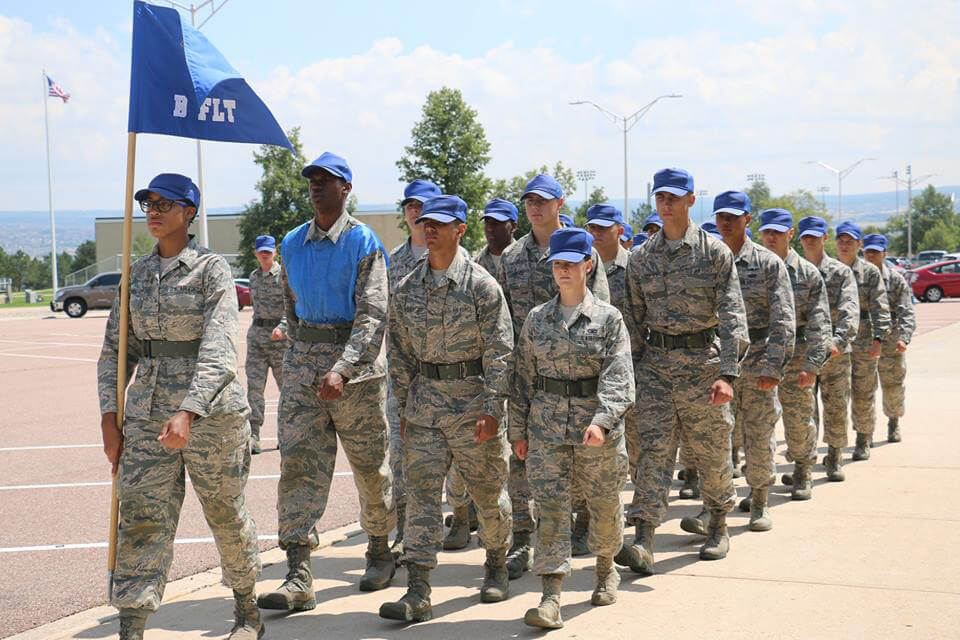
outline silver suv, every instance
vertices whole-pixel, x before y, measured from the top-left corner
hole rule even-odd
[[[69,286],[58,289],[50,305],[51,310],[55,312],[63,311],[72,318],[78,318],[84,315],[88,309],[111,309],[121,277],[121,272],[106,272],[97,275],[82,285]]]

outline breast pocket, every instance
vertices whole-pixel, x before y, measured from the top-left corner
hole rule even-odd
[[[716,279],[714,274],[704,271],[693,271],[682,275],[678,280],[680,285],[680,291],[673,292],[688,299],[688,305],[691,309],[702,308],[713,308],[716,296]]]

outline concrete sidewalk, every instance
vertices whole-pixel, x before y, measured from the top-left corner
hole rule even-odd
[[[668,517],[655,538],[657,575],[643,579],[625,570],[618,604],[596,609],[588,603],[593,584],[593,558],[575,559],[573,575],[565,581],[562,599],[565,628],[548,634],[550,638],[928,638],[960,638],[960,436],[960,323],[917,337],[909,350],[908,414],[903,423],[904,442],[888,446],[885,421],[880,411],[872,460],[848,465],[846,483],[825,483],[822,465],[815,468],[814,500],[793,503],[783,485],[775,485],[771,500],[775,529],[765,534],[747,531],[748,514],[731,514],[731,553],[725,561],[703,562],[696,555],[702,539],[680,531],[679,519],[698,510],[699,502],[672,500]],[[473,544],[467,551],[441,554],[440,567],[432,573],[435,620],[408,628],[377,617],[380,604],[404,593],[406,573],[400,570],[390,590],[362,594],[356,589],[362,572],[365,540],[355,525],[324,535],[326,546],[313,554],[318,608],[292,616],[266,614],[267,637],[275,639],[448,638],[530,638],[544,635],[522,623],[523,612],[539,601],[540,579],[528,574],[511,583],[511,597],[504,603],[481,604],[477,595],[482,576],[483,551]],[[232,624],[232,599],[215,570],[170,584],[161,610],[149,620],[146,638],[158,639],[222,637]],[[15,636],[19,639],[108,638],[117,635],[116,611],[102,606]],[[258,586],[262,592],[278,586],[285,572],[282,551],[264,553],[265,570]],[[747,494],[742,480],[738,481],[738,493]]]

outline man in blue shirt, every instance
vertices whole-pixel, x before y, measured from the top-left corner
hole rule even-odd
[[[292,344],[285,356],[278,422],[281,475],[278,486],[279,544],[287,552],[288,574],[280,588],[257,599],[261,609],[304,610],[316,607],[309,553],[317,544],[315,526],[324,513],[334,470],[338,436],[350,463],[361,506],[360,523],[368,535],[367,567],[359,586],[365,592],[389,587],[396,568],[386,540],[395,522],[386,432],[384,335],[386,327],[388,290],[387,263],[383,247],[373,230],[344,211],[352,186],[352,172],[344,159],[328,152],[303,169],[316,217],[286,234],[281,245],[286,316]]]

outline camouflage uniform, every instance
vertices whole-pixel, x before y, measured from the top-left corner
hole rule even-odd
[[[854,429],[857,433],[872,436],[875,428],[875,399],[877,384],[878,358],[870,357],[869,351],[874,340],[884,341],[889,333],[891,324],[885,283],[879,269],[861,257],[857,257],[851,268],[857,283],[860,309],[860,320],[858,333],[853,342],[851,358],[851,416]]]
[[[513,323],[514,335],[519,336],[526,318],[535,306],[545,303],[558,293],[554,282],[551,264],[547,261],[549,249],[539,247],[531,231],[505,249],[501,256],[501,262],[497,269],[496,277],[505,295]],[[510,461],[510,474],[508,487],[512,503],[514,532],[532,532],[536,530],[536,519],[533,512],[532,496],[526,474],[525,463],[511,454]],[[609,302],[610,294],[605,271],[601,268],[602,262],[597,251],[593,248],[592,257],[594,267],[587,280],[587,286],[600,301]]]
[[[850,267],[824,253],[820,264],[816,265],[824,281],[830,307],[832,326],[832,341],[828,345],[828,353],[831,345],[839,348],[839,353],[829,358],[818,375],[818,384],[823,407],[824,443],[839,449],[846,447],[848,442],[847,425],[848,407],[850,400],[851,342],[857,334],[859,325],[859,301],[856,281]]]
[[[801,372],[818,373],[829,355],[828,341],[831,334],[830,309],[825,284],[818,270],[810,263],[799,256],[794,250],[790,249],[785,261],[793,289],[796,319],[796,347],[777,391],[783,410],[782,417],[787,445],[786,460],[812,466],[816,457],[817,428],[813,421],[814,386],[800,387],[797,380]]]
[[[386,330],[388,285],[385,256],[379,242],[369,227],[344,212],[326,233],[311,221],[287,233],[282,243],[285,313],[293,342],[284,358],[284,379],[278,415],[281,476],[278,485],[279,542],[282,548],[315,544],[314,527],[325,511],[336,459],[338,435],[351,467],[358,491],[361,527],[371,536],[386,536],[396,523],[392,508],[392,477],[389,466],[384,408],[386,398],[384,336]],[[352,290],[353,324],[314,322],[299,318],[295,305],[310,281]],[[355,256],[355,281],[343,281],[342,274],[326,270],[324,254],[317,256],[311,273],[295,273],[294,256],[308,254],[311,246],[319,253],[329,242],[334,245],[333,254],[348,251],[353,241],[361,245]],[[342,396],[334,400],[321,399],[318,394],[322,377],[331,370],[345,377]],[[308,332],[316,329],[347,334],[346,343],[308,340]]]
[[[481,250],[477,252],[473,258],[476,262],[482,266],[492,275],[496,276],[497,270],[499,263],[498,257],[491,254],[488,247],[484,246]],[[504,250],[515,244],[516,240],[511,239],[510,244]],[[502,258],[502,252],[500,258]]]
[[[896,345],[899,340],[909,345],[916,327],[915,316],[910,289],[902,275],[884,264],[881,270],[885,284],[891,319],[891,330],[884,341],[878,367],[878,373],[883,395],[883,412],[889,418],[899,418],[904,415],[905,377],[906,373],[905,354],[897,352]]]
[[[250,423],[253,443],[258,443],[260,438],[260,430],[264,420],[264,390],[266,385],[268,370],[272,369],[274,378],[278,388],[282,388],[282,365],[284,352],[288,345],[288,340],[272,340],[271,336],[274,328],[280,328],[285,334],[287,330],[283,304],[283,290],[280,279],[281,267],[276,260],[269,272],[264,274],[259,266],[250,273],[250,292],[253,309],[253,321],[247,333],[247,349],[245,367],[247,382],[247,399],[251,410]]]
[[[597,556],[612,557],[622,546],[623,508],[619,494],[624,484],[628,465],[623,433],[623,416],[633,400],[634,379],[629,336],[619,311],[588,292],[566,325],[561,314],[558,297],[533,309],[527,317],[516,349],[515,386],[511,402],[509,429],[511,441],[528,440],[528,475],[540,515],[534,570],[538,574],[570,574],[571,535],[570,526],[573,486],[583,489],[590,520],[588,547]],[[571,381],[598,378],[597,392],[587,397],[567,396],[540,389],[539,377]],[[584,432],[592,423],[604,429],[604,443],[597,447],[583,445]]]
[[[426,260],[398,285],[390,304],[389,337],[390,375],[397,396],[399,415],[406,420],[406,471],[408,495],[404,541],[405,561],[435,569],[437,554],[442,547],[443,533],[440,504],[444,476],[452,463],[465,480],[469,496],[476,503],[485,548],[505,551],[510,546],[512,523],[510,502],[506,489],[508,451],[504,421],[505,403],[509,390],[509,363],[514,341],[507,305],[494,278],[472,261],[467,251],[461,247],[438,285]],[[453,379],[432,379],[421,369],[428,364],[462,363],[482,360],[482,374]],[[501,426],[496,436],[479,445],[474,443],[475,423],[482,414],[493,416]]]
[[[640,416],[636,438],[641,452],[634,475],[635,495],[627,513],[628,521],[637,524],[640,520],[657,527],[666,514],[668,492],[680,437],[685,433],[701,477],[704,507],[712,513],[725,514],[731,510],[734,500],[731,454],[733,415],[729,404],[713,405],[708,402],[709,387],[722,375],[739,376],[741,356],[749,342],[745,309],[732,254],[726,246],[691,222],[684,236],[673,249],[668,246],[665,235],[658,233],[630,256],[627,273],[628,301],[633,322],[627,324],[635,333],[631,341],[638,344],[648,338],[637,368],[637,405]],[[703,333],[714,333],[707,347],[663,348],[656,337]]]
[[[158,251],[138,260],[131,268],[127,368],[128,379],[136,369],[136,377],[127,390],[123,421],[124,444],[119,471],[120,525],[111,604],[118,608],[154,612],[161,602],[173,553],[173,543],[185,490],[184,469],[188,471],[218,549],[225,578],[236,591],[253,591],[260,567],[255,525],[245,506],[244,491],[250,464],[248,409],[237,371],[239,328],[236,291],[230,268],[224,258],[202,247],[192,238],[177,259],[162,272]],[[117,296],[108,320],[98,366],[98,384],[101,413],[117,412],[119,300]],[[167,448],[157,439],[165,421],[181,410],[196,414],[186,446],[180,449]],[[171,345],[184,348],[192,341],[198,345],[196,355],[166,355],[160,350]]]

